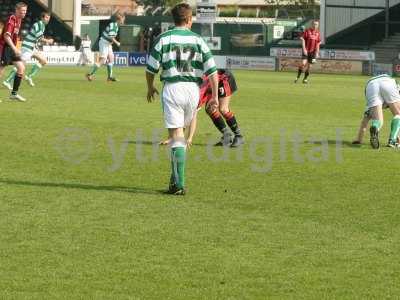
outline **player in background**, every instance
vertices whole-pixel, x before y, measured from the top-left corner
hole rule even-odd
[[[236,81],[233,74],[229,71],[225,69],[218,69],[218,91],[219,107],[215,107],[206,105],[206,111],[215,126],[222,134],[220,141],[215,146],[223,146],[238,147],[244,143],[243,137],[234,113],[230,110],[229,105],[231,100],[231,96],[237,89]],[[203,83],[200,89],[200,100],[201,104],[206,104],[212,98],[211,83],[208,78],[204,78]],[[234,136],[232,140],[232,132]]]
[[[308,83],[308,78],[310,73],[311,65],[316,62],[316,59],[319,55],[321,39],[320,40],[319,23],[317,20],[313,20],[311,28],[307,29],[300,38],[302,45],[302,60],[301,64],[298,69],[298,73],[296,78],[294,82],[297,83],[303,71],[305,74],[303,79],[303,83]]]
[[[171,174],[168,194],[185,195],[185,172],[186,150],[187,145],[184,134],[184,128],[190,125],[197,108],[199,100],[199,86],[202,82],[203,73],[211,80],[212,96],[209,105],[218,106],[218,82],[217,69],[209,47],[201,37],[190,30],[192,25],[192,10],[189,4],[179,3],[172,10],[172,16],[176,27],[161,34],[155,41],[149,56],[146,71],[146,79],[148,88],[147,99],[150,103],[158,92],[154,85],[155,75],[162,66],[161,80],[163,84],[161,99],[163,106],[164,121],[169,134],[171,151]]]
[[[112,45],[115,44],[119,47],[120,46],[120,42],[116,40],[118,33],[120,25],[124,24],[125,16],[118,12],[114,17],[115,21],[110,22],[104,31],[103,31],[99,41],[99,50],[100,58],[99,63],[95,63],[92,68],[90,72],[86,74],[86,78],[91,82],[94,78],[95,74],[101,65],[107,64],[107,81],[117,81],[113,74],[114,55]]]
[[[21,51],[17,48],[18,36],[23,18],[24,18],[27,12],[27,4],[22,2],[18,2],[15,7],[15,13],[9,16],[7,20],[4,28],[3,33],[0,38],[0,56],[1,60],[0,65],[0,77],[3,75],[4,69],[7,65],[13,64],[17,68],[17,73],[14,79],[13,88],[10,97],[11,100],[15,100],[24,102],[26,99],[17,93],[19,89],[25,70],[25,66],[21,59]]]
[[[232,94],[237,90],[237,87],[235,79],[232,73],[225,69],[218,69],[218,95],[219,107],[213,107],[208,105],[208,104],[212,97],[212,89],[210,80],[205,76],[203,76],[203,82],[200,88],[200,99],[197,111],[203,106],[205,106],[206,111],[216,127],[222,134],[221,140],[215,146],[226,146],[237,147],[243,144],[244,140],[234,114],[230,111],[229,106]],[[191,146],[196,127],[197,119],[197,112],[188,130],[187,144]],[[166,145],[171,141],[168,139],[161,142],[160,145]],[[233,142],[232,140],[232,136],[231,129],[234,134]],[[229,128],[227,127],[226,123],[228,124]]]
[[[36,48],[38,42],[43,42],[47,44],[53,44],[53,39],[48,39],[44,38],[44,33],[47,25],[50,21],[51,15],[47,12],[43,12],[39,21],[33,24],[29,32],[23,40],[21,48],[21,59],[25,66],[27,62],[33,58],[36,60],[31,69],[29,73],[25,76],[25,80],[27,81],[30,86],[34,87],[35,85],[32,78],[41,70],[41,68],[47,64],[47,60],[42,55]],[[3,83],[8,89],[12,90],[12,83],[17,73],[17,69],[14,67],[9,74]]]
[[[397,141],[400,130],[400,95],[398,87],[395,80],[388,75],[384,74],[378,76],[372,77],[367,83],[365,91],[367,106],[366,111],[360,125],[360,128],[356,139],[352,144],[360,144],[366,130],[365,129],[368,125],[368,123],[371,119],[370,134],[370,141],[372,148],[377,149],[380,147],[379,136],[379,132],[383,124],[383,108],[388,107],[392,113],[393,117],[391,123],[391,128],[389,140],[387,146],[394,148],[398,147]]]
[[[91,58],[90,58],[92,54],[91,47],[91,40],[88,34],[86,34],[82,40],[81,44],[80,49],[79,49],[81,53],[78,63],[78,65],[84,66],[92,63]]]

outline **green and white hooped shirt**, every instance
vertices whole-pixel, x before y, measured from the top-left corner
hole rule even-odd
[[[155,74],[162,68],[161,77],[161,81],[166,82],[194,82],[201,84],[203,75],[209,75],[217,72],[216,65],[211,52],[205,41],[197,34],[186,28],[176,27],[161,34],[156,40],[148,58],[147,67],[147,72]]]
[[[36,45],[43,36],[44,34],[46,25],[45,24],[41,19],[40,21],[36,22],[31,28],[29,32],[25,37],[22,43],[22,49],[26,50],[27,51],[33,52]]]
[[[111,40],[116,37],[118,34],[119,29],[118,24],[117,22],[111,22],[102,33],[101,38],[110,43],[114,42]]]

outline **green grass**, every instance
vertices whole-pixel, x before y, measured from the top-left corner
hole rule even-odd
[[[397,298],[400,293],[400,207],[397,188],[400,177],[398,170],[399,152],[384,148],[374,152],[367,144],[357,149],[349,145],[356,132],[364,107],[363,90],[367,78],[358,76],[311,75],[310,85],[292,84],[293,73],[235,72],[240,90],[231,102],[248,144],[241,150],[214,149],[206,145],[220,138],[204,111],[200,112],[198,133],[189,155],[187,170],[188,195],[184,197],[169,197],[160,193],[169,183],[169,163],[166,150],[152,146],[153,134],[164,135],[160,102],[149,104],[145,101],[144,69],[116,69],[120,82],[111,85],[105,82],[105,69],[101,70],[96,81],[89,83],[84,80],[85,68],[48,68],[38,75],[36,89],[22,85],[21,94],[30,99],[26,104],[4,101],[0,105],[0,299],[374,299]],[[301,133],[304,140],[316,139],[325,140],[321,144],[297,143],[304,162],[296,162],[290,138]],[[123,158],[122,163],[114,167],[110,147]],[[343,142],[337,155],[336,130],[341,132]],[[381,139],[383,144],[388,135],[388,114]],[[5,100],[8,92],[2,89],[0,95]],[[281,160],[280,153],[286,153],[286,161]]]

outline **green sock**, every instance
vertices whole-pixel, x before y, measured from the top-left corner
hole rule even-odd
[[[382,124],[380,120],[373,119],[371,122],[371,126],[374,127],[375,127],[379,130],[380,129]]]
[[[32,78],[34,76],[39,72],[42,67],[43,66],[39,63],[35,63],[32,68],[28,75],[27,76]]]
[[[89,74],[90,75],[94,75],[98,69],[100,67],[96,64],[94,64]]]
[[[186,151],[185,147],[176,147],[171,149],[171,158],[172,176],[174,177],[175,183],[178,188],[184,188],[185,184],[185,169]]]
[[[108,64],[107,67],[108,78],[112,78],[113,74],[113,70],[111,69],[113,69],[113,65],[112,64]]]
[[[400,130],[400,115],[395,115],[397,116],[394,116],[391,122],[390,140],[395,141],[396,141],[398,135]]]
[[[10,72],[8,76],[6,77],[5,81],[9,83],[11,83],[13,81],[16,74],[17,70],[16,68],[13,68]]]

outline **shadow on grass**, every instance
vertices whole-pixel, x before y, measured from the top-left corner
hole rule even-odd
[[[158,195],[163,194],[164,191],[158,190],[154,190],[137,187],[114,186],[94,185],[88,184],[66,183],[39,182],[35,182],[18,180],[0,179],[0,183],[2,183],[10,185],[27,186],[47,188],[59,188],[87,190],[104,191],[123,192],[128,193],[132,193],[154,195]]]
[[[153,146],[154,145],[162,147],[166,147],[169,145],[161,145],[160,142],[146,141],[138,141],[132,140],[134,141],[129,141],[128,144],[143,145],[149,145]],[[202,143],[193,143],[193,146],[209,146],[208,144]]]
[[[329,140],[325,141],[327,140],[323,141],[326,142],[331,146],[331,145],[335,146],[344,147],[356,148],[360,148],[363,144],[352,144],[352,142],[348,141],[343,141]],[[323,143],[317,141],[312,144],[319,145]],[[312,143],[308,142],[310,141],[305,141],[304,144],[306,144],[311,145]]]
[[[133,141],[129,141],[128,144],[144,145],[158,145],[159,142],[149,141],[139,141],[131,140]]]

